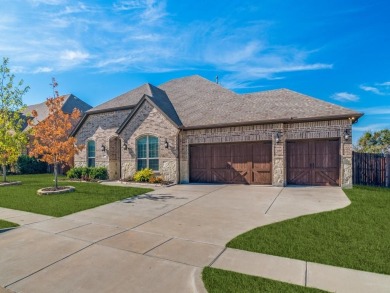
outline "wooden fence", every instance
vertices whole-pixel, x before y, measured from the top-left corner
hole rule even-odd
[[[353,184],[367,185],[387,187],[390,187],[390,155],[363,153],[353,152],[353,159],[352,163],[353,167]]]

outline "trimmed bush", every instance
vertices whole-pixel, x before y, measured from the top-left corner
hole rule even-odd
[[[149,182],[150,179],[154,174],[152,169],[151,169],[146,168],[136,172],[133,177],[134,181],[139,182]]]
[[[108,178],[108,173],[107,168],[103,167],[77,167],[70,169],[67,173],[67,178],[72,179],[79,179],[88,181],[93,180],[107,180]]]
[[[74,167],[76,168],[71,168],[66,174],[68,179],[80,179],[82,178],[83,170],[84,169],[88,168],[86,167]]]
[[[47,173],[48,171],[48,165],[46,162],[42,162],[33,157],[32,157],[25,155],[21,155],[18,159],[16,165],[15,164],[16,170],[16,172],[22,174],[38,174]]]
[[[89,178],[93,180],[107,180],[108,178],[108,173],[107,168],[103,167],[96,167],[94,168],[89,168]]]

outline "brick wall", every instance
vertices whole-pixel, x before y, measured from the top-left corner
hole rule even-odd
[[[88,140],[94,140],[96,147],[96,157],[95,162],[96,166],[100,166],[109,167],[109,156],[108,152],[109,148],[109,138],[116,136],[115,132],[129,114],[131,110],[120,110],[122,111],[117,111],[95,114],[89,115],[83,125],[76,134],[77,144],[87,145]],[[79,154],[75,156],[75,166],[87,166],[87,153],[85,147]],[[101,145],[103,145],[107,148],[106,152],[101,152]]]
[[[136,171],[137,165],[137,157],[136,140],[145,135],[152,135],[158,137],[159,141],[159,174],[167,181],[177,182],[178,178],[178,154],[177,139],[178,129],[162,114],[149,103],[146,100],[130,122],[129,122],[120,135],[121,139],[129,145],[127,150],[122,150],[122,178],[133,176]],[[168,142],[168,148],[165,148],[165,142],[166,138]]]

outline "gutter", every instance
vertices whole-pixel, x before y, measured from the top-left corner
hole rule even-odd
[[[246,126],[257,124],[262,124],[285,123],[309,122],[318,121],[325,121],[343,119],[353,119],[354,123],[356,123],[360,117],[361,117],[365,114],[356,112],[355,114],[347,115],[324,116],[303,118],[297,118],[293,117],[282,119],[278,119],[258,120],[254,121],[236,122],[229,123],[211,124],[202,125],[188,126],[182,126],[177,127],[182,130],[191,130],[202,129],[222,127]]]

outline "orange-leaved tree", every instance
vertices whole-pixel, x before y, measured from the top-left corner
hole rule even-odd
[[[35,124],[31,119],[29,123],[33,126],[32,131],[33,139],[31,145],[30,154],[36,157],[40,160],[48,163],[54,165],[55,189],[58,189],[58,165],[62,165],[69,164],[76,153],[77,154],[84,147],[76,145],[76,138],[69,136],[73,128],[80,118],[80,111],[75,108],[71,114],[65,113],[63,112],[62,108],[64,101],[64,96],[60,97],[55,89],[58,85],[54,78],[53,79],[52,87],[53,86],[54,97],[47,99],[46,104],[49,113],[48,117],[41,121],[37,121]],[[31,112],[34,118],[38,118],[38,114],[35,110]]]

